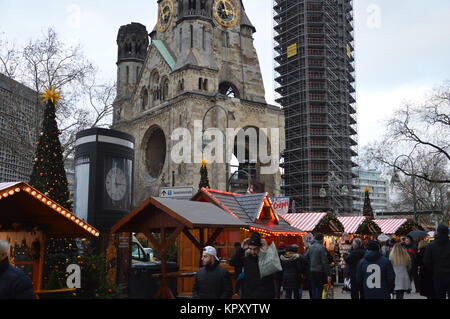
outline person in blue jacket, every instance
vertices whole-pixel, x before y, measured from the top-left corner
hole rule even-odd
[[[395,286],[395,273],[392,264],[389,259],[381,255],[379,243],[374,240],[370,240],[367,246],[367,251],[364,256],[364,258],[359,261],[357,268],[356,279],[356,283],[363,292],[364,299],[390,299],[390,294],[393,293]]]
[[[0,300],[23,299],[35,299],[32,283],[30,277],[26,275],[23,271],[9,264],[8,256],[9,250],[9,243],[0,240]]]

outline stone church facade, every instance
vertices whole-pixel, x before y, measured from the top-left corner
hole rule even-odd
[[[174,163],[171,157],[172,150],[177,141],[171,141],[172,132],[178,128],[187,128],[194,138],[194,123],[202,123],[203,129],[213,128],[226,129],[227,123],[229,128],[280,128],[279,141],[271,141],[271,134],[266,135],[270,146],[278,147],[281,153],[284,149],[284,116],[280,108],[266,104],[264,87],[257,54],[253,44],[253,34],[256,30],[249,20],[241,0],[159,0],[158,22],[149,39],[146,27],[138,23],[132,23],[120,28],[117,39],[118,49],[117,97],[114,106],[113,128],[135,136],[134,205],[151,196],[158,196],[160,187],[189,186],[197,188],[200,180],[200,163]],[[278,169],[274,174],[261,174],[259,169],[261,164],[243,160],[236,169],[250,171],[255,191],[265,191],[279,196],[281,176]],[[209,163],[208,168],[211,187],[225,191],[227,187],[227,165],[218,163]],[[238,173],[235,178],[246,180],[247,175]],[[228,177],[233,170],[228,167]]]

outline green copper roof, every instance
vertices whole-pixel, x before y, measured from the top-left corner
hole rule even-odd
[[[172,70],[173,70],[176,64],[176,62],[174,58],[168,50],[164,44],[161,40],[153,40],[152,42],[155,46],[164,59],[171,69]]]

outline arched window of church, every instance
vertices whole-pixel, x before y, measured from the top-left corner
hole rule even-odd
[[[199,78],[198,89],[201,90],[202,90],[203,83],[203,79],[201,78]]]
[[[141,106],[142,110],[146,110],[148,105],[149,94],[147,88],[143,87],[141,91],[141,99],[142,103]]]
[[[203,89],[206,91],[208,91],[208,79],[204,79],[203,84]]]
[[[184,0],[178,0],[178,6],[179,10],[178,14],[181,16],[183,12],[183,4]]]
[[[206,38],[205,40],[206,36],[206,30],[205,26],[202,26],[202,47],[204,51],[205,49],[205,44]]]
[[[206,10],[206,0],[200,0],[200,6],[201,10]]]
[[[190,47],[193,48],[194,46],[194,29],[193,25],[190,25]]]
[[[162,94],[162,99],[163,101],[167,101],[169,97],[169,81],[170,80],[166,79],[163,81]]]
[[[235,98],[240,98],[240,95],[238,89],[232,83],[228,82],[221,82],[219,86],[219,93],[228,97]]]
[[[222,31],[222,39],[223,47],[230,47],[230,42],[229,33],[226,31]]]
[[[180,27],[179,38],[179,49],[181,53],[182,50],[182,40],[183,32],[182,27]]]
[[[128,65],[126,68],[126,84],[129,84],[129,80],[130,70]]]
[[[132,46],[130,42],[126,42],[125,45],[126,54],[129,55],[133,54],[132,53]]]
[[[136,67],[136,83],[137,83],[139,79],[140,67],[138,67],[140,66]]]

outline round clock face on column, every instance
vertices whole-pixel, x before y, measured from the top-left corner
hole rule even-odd
[[[215,0],[213,7],[213,14],[217,22],[223,26],[228,27],[232,27],[236,25],[239,18],[239,12],[234,0]]]
[[[115,168],[110,169],[106,177],[105,184],[107,193],[110,198],[114,201],[121,201],[127,193],[127,179],[125,174],[123,170],[117,167],[113,167]]]
[[[159,9],[157,28],[159,32],[164,32],[168,29],[172,22],[173,18],[174,8],[172,0],[165,0],[160,4]]]

